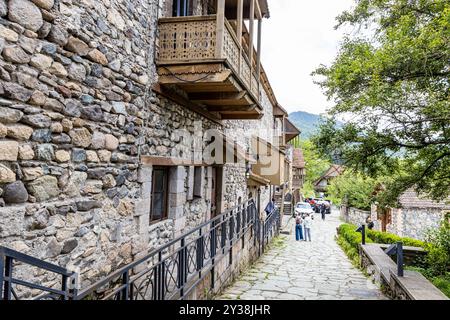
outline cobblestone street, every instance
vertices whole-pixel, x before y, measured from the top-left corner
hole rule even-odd
[[[264,299],[293,300],[318,300],[343,299],[347,300],[386,299],[379,289],[358,270],[351,263],[334,239],[336,228],[340,223],[337,210],[327,216],[326,221],[322,221],[317,213],[312,228],[312,242],[295,241],[294,220],[290,220],[285,230],[291,231],[289,235],[281,235],[282,241],[278,241],[247,271],[218,298],[223,299],[260,300]]]

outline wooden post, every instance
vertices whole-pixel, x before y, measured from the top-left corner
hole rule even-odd
[[[250,66],[250,91],[252,86],[253,66],[253,48],[254,28],[255,7],[255,0],[250,0],[249,27],[249,34],[250,32],[249,39],[249,57],[248,55]]]
[[[218,0],[217,3],[217,15],[216,36],[216,58],[220,59],[223,55],[223,46],[225,22],[225,0]]]
[[[239,75],[241,75],[242,53],[242,40],[243,20],[243,0],[238,0],[237,11],[237,37],[239,44],[239,62],[238,69]]]
[[[258,29],[257,42],[258,40],[257,49],[257,77],[258,87],[258,91],[259,93],[260,82],[261,64],[261,41],[262,23],[262,18],[258,19]]]

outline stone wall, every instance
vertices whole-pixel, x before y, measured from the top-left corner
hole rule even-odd
[[[402,237],[408,237],[421,240],[425,239],[427,231],[431,229],[438,229],[445,214],[444,210],[437,208],[404,208],[402,209],[392,209],[392,223],[387,225],[386,231],[392,233],[396,234]]]
[[[84,287],[121,266],[143,255],[210,218],[210,203],[211,168],[202,168],[203,189],[201,198],[190,197],[190,182],[193,168],[181,166],[170,168],[169,218],[153,225],[149,223],[152,167],[142,165],[141,156],[179,156],[192,146],[175,133],[181,128],[192,134],[196,131],[195,123],[201,123],[202,129],[229,129],[226,133],[253,128],[259,131],[272,126],[272,107],[263,91],[265,115],[262,121],[224,121],[223,125],[211,121],[153,92],[150,87],[157,82],[154,60],[156,21],[164,6],[156,1],[137,0],[0,0],[0,244],[80,273],[80,286]],[[228,209],[248,199],[244,164],[231,164],[224,167],[224,203]],[[18,269],[18,273],[35,279],[44,285],[54,285],[56,280],[36,271]],[[262,211],[269,198],[269,190],[262,189]],[[241,135],[234,135],[244,148],[249,145]]]
[[[347,223],[353,224],[358,226],[362,224],[366,224],[366,221],[367,217],[371,215],[371,211],[366,211],[342,205],[340,208],[341,218]]]

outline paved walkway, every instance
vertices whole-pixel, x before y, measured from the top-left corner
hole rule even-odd
[[[294,226],[293,218],[286,229],[291,230],[291,235],[281,235],[282,240],[276,240],[271,249],[267,251],[260,259],[217,299],[268,300],[330,300],[342,299],[349,300],[386,299],[378,288],[365,277],[362,272],[353,266],[334,239],[336,228],[340,223],[337,210],[330,215],[326,216],[326,221],[322,221],[316,214],[312,229],[312,242],[295,241]]]

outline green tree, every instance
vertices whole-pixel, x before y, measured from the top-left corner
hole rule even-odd
[[[303,194],[307,197],[311,197],[315,196],[313,184],[326,170],[330,167],[331,163],[329,159],[319,154],[315,145],[309,140],[299,140],[297,147],[301,148],[303,152],[305,163],[306,174],[305,183],[303,189]]]
[[[319,150],[327,155],[331,149],[338,154],[346,166],[358,170],[373,177],[385,175],[392,177],[386,187],[385,202],[393,202],[401,192],[411,187],[437,200],[446,199],[450,193],[450,87],[449,83],[450,67],[450,0],[358,0],[353,10],[342,13],[337,19],[339,27],[347,23],[363,31],[345,39],[335,60],[331,66],[321,66],[312,74],[320,78],[315,80],[324,90],[329,99],[335,101],[335,106],[330,111],[332,118],[320,126],[320,132],[314,140]],[[347,121],[343,127],[335,128],[336,118],[343,118]]]
[[[358,208],[364,210],[370,210],[372,199],[372,194],[375,188],[377,182],[376,180],[365,176],[359,173],[353,172],[347,169],[343,174],[333,179],[328,187],[328,192],[330,200],[335,204],[339,205],[346,201],[348,206]]]

